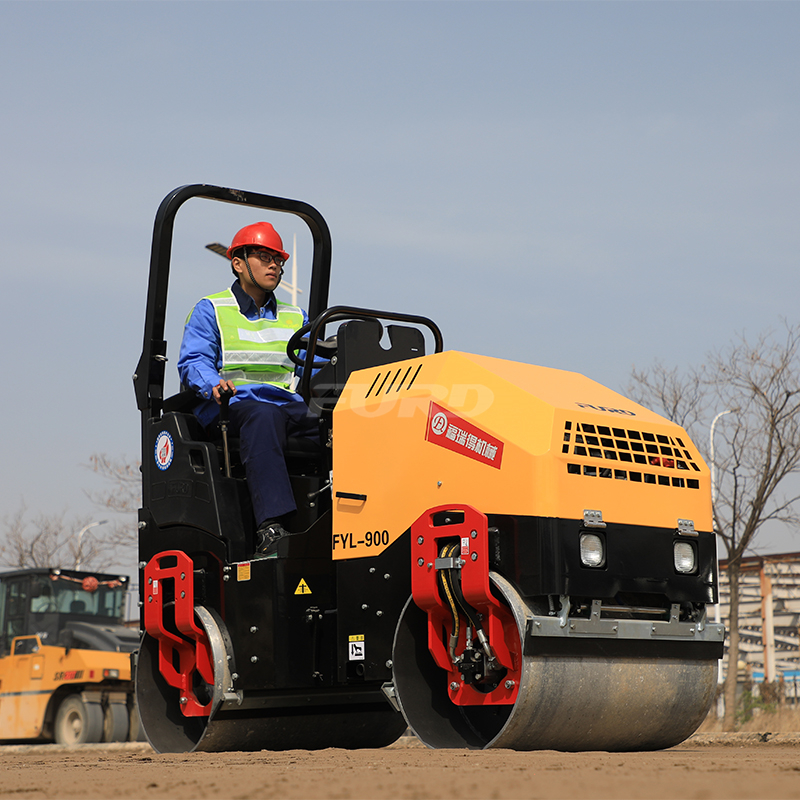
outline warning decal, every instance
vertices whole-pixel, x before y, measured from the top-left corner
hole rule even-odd
[[[498,469],[501,465],[504,443],[474,425],[435,403],[431,401],[426,430],[425,440]]]
[[[364,635],[351,635],[349,638],[349,660],[365,660],[365,646]]]
[[[311,590],[305,580],[301,579],[294,593],[296,595],[301,595],[312,594]]]
[[[250,562],[242,562],[237,564],[237,582],[249,581],[251,578],[251,566]]]

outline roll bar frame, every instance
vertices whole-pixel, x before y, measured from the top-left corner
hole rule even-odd
[[[156,214],[153,234],[142,354],[133,377],[135,395],[144,426],[148,418],[160,417],[162,411],[166,358],[166,345],[164,334],[174,222],[177,212],[185,202],[196,197],[292,214],[302,219],[310,230],[313,242],[312,270],[308,308],[309,318],[314,319],[327,308],[330,282],[331,240],[329,228],[321,213],[307,203],[264,194],[203,184],[193,184],[176,188],[163,199]]]

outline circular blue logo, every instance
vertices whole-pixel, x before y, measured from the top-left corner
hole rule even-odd
[[[167,431],[162,431],[158,436],[156,440],[154,454],[157,467],[162,471],[168,469],[172,462],[174,454],[174,445],[172,437]]]

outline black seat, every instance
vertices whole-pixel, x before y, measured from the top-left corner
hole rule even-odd
[[[357,370],[389,364],[426,355],[424,333],[417,328],[400,325],[387,325],[386,330],[390,345],[387,349],[380,343],[383,336],[383,325],[376,319],[354,319],[343,323],[339,328],[336,336],[338,346],[336,360],[325,365],[311,380],[311,395],[309,407],[313,413],[321,416],[332,410],[351,373]]]
[[[330,451],[318,442],[306,437],[297,437],[289,436],[287,442],[285,456],[291,473],[294,468],[306,474],[323,474],[328,470],[327,461]],[[199,401],[195,392],[191,390],[184,390],[166,399],[163,404],[165,413],[174,412],[185,414],[193,423],[191,427],[193,438],[211,443],[218,451],[220,465],[224,464],[223,451],[223,437],[216,423],[205,429],[191,412]],[[244,478],[244,471],[240,456],[240,438],[228,435],[228,440],[232,477]]]

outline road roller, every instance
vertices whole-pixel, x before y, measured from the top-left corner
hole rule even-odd
[[[142,640],[134,659],[137,702],[145,735],[157,752],[384,747],[409,730],[430,748],[488,748],[628,751],[667,748],[687,738],[700,725],[714,697],[725,628],[709,620],[709,607],[718,601],[716,549],[712,526],[709,470],[683,428],[579,373],[445,349],[437,323],[413,314],[328,304],[331,258],[331,235],[322,214],[302,201],[208,185],[188,185],[174,190],[162,201],[155,218],[143,350],[134,378],[142,435],[142,503],[138,525]],[[164,334],[174,218],[184,202],[197,199],[298,216],[314,240],[307,324],[289,338],[286,356],[298,366],[298,391],[321,421],[319,441],[289,438],[285,455],[297,504],[273,558],[256,556],[256,529],[236,439],[214,426],[203,428],[191,411],[197,400],[190,391],[164,397],[167,350]]]

